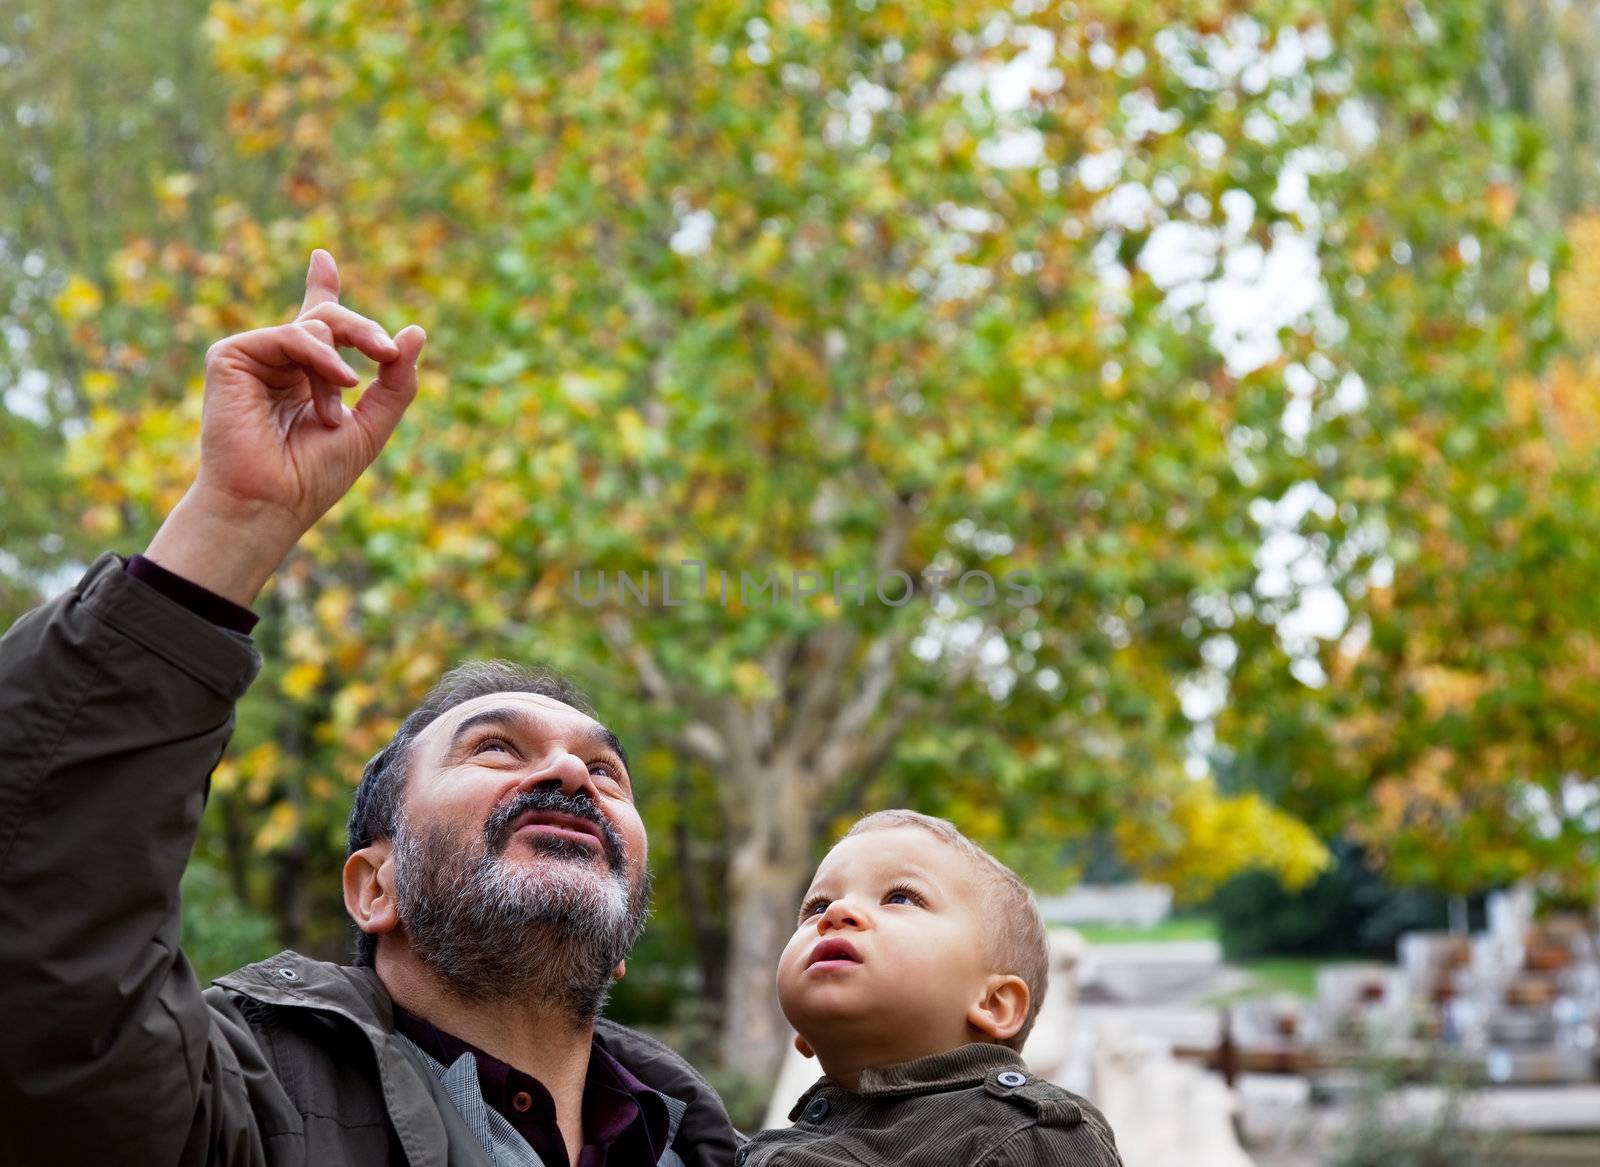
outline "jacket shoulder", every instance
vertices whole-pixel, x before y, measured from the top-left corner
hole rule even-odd
[[[1031,1120],[1003,1135],[979,1162],[981,1167],[1020,1167],[1025,1164],[1043,1167],[1122,1167],[1113,1134],[1103,1114],[1086,1099],[1054,1083],[1022,1070],[996,1071],[986,1077],[983,1089],[988,1098],[1017,1110]]]
[[[613,1056],[646,1085],[687,1105],[673,1146],[691,1167],[732,1167],[740,1140],[715,1089],[687,1060],[654,1037],[603,1017],[596,1023],[596,1037]]]
[[[392,1115],[377,1047],[393,1014],[386,994],[369,970],[316,961],[288,950],[218,978],[203,996],[238,1054],[251,1106],[258,1116],[269,1147],[296,1147],[288,1160],[319,1164],[397,1162],[391,1134]],[[426,1088],[407,1092],[402,1112],[425,1124]]]

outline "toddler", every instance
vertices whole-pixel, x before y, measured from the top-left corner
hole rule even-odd
[[[1014,874],[945,821],[902,809],[867,815],[825,856],[800,907],[796,931],[781,957],[777,978],[780,1001],[801,1052],[817,1058],[825,1075],[802,1096],[790,1116],[795,1126],[760,1133],[738,1151],[738,1167],[808,1167],[826,1163],[931,1165],[969,1167],[1121,1167],[1113,1136],[1102,1115],[1085,1100],[1030,1073],[1019,1054],[1043,998],[1049,962],[1045,929],[1033,897]]]

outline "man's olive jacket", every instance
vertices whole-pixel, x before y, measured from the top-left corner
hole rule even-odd
[[[290,1164],[317,1167],[408,1163],[416,1167],[484,1167],[491,1159],[436,1079],[404,1050],[393,1030],[391,1001],[372,970],[321,963],[289,952],[234,972],[203,992],[180,948],[179,882],[200,823],[209,777],[232,731],[234,707],[261,665],[248,639],[219,629],[126,574],[116,556],[97,560],[74,591],[24,616],[0,642],[0,1164]],[[596,1037],[643,1082],[685,1105],[672,1147],[689,1167],[727,1167],[738,1140],[714,1091],[680,1058],[642,1034],[602,1021]]]

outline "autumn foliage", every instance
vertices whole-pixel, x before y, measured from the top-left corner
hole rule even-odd
[[[1327,862],[1317,835],[1353,830],[1409,877],[1466,887],[1540,872],[1592,891],[1600,824],[1567,811],[1597,757],[1592,354],[1548,364],[1562,326],[1581,334],[1591,296],[1562,295],[1571,317],[1554,320],[1553,241],[1531,218],[1539,146],[1525,124],[1471,89],[1485,14],[1477,4],[1147,2],[983,8],[950,2],[537,4],[241,0],[212,4],[204,30],[224,100],[219,139],[243,179],[178,167],[150,184],[151,222],[64,273],[52,296],[81,410],[68,466],[89,540],[132,550],[186,484],[194,456],[201,353],[214,338],[281,317],[313,245],[334,250],[357,310],[429,329],[420,399],[389,452],[298,551],[264,599],[264,672],[215,781],[206,853],[295,946],[341,950],[336,863],[350,787],[415,697],[454,659],[486,654],[546,660],[586,682],[636,758],[663,899],[652,951],[665,969],[692,961],[726,1025],[728,1061],[763,1072],[782,1043],[770,972],[817,848],[859,810],[892,802],[950,815],[1048,890],[1074,878],[1083,838],[1111,838],[1125,862],[1197,896],[1248,867],[1304,882]],[[599,572],[649,573],[690,603],[579,602]],[[718,593],[718,572],[822,581],[771,601]],[[1026,605],[955,584],[1011,572],[1038,588]],[[1331,632],[1296,631],[1310,592],[1344,612]],[[1308,564],[1271,583],[1263,551],[1275,537]],[[918,582],[910,603],[886,604],[869,582],[893,571]]]

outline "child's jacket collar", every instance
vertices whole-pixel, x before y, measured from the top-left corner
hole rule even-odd
[[[950,1051],[884,1067],[870,1067],[863,1070],[855,1094],[865,1098],[874,1099],[941,1091],[980,1084],[1003,1073],[1021,1074],[1023,1080],[1014,1083],[1019,1086],[1032,1078],[1019,1054],[1008,1047],[990,1043],[969,1043]],[[834,1078],[822,1077],[798,1099],[789,1116],[790,1121],[797,1121],[804,1112],[810,1099],[823,1087],[844,1089]]]

